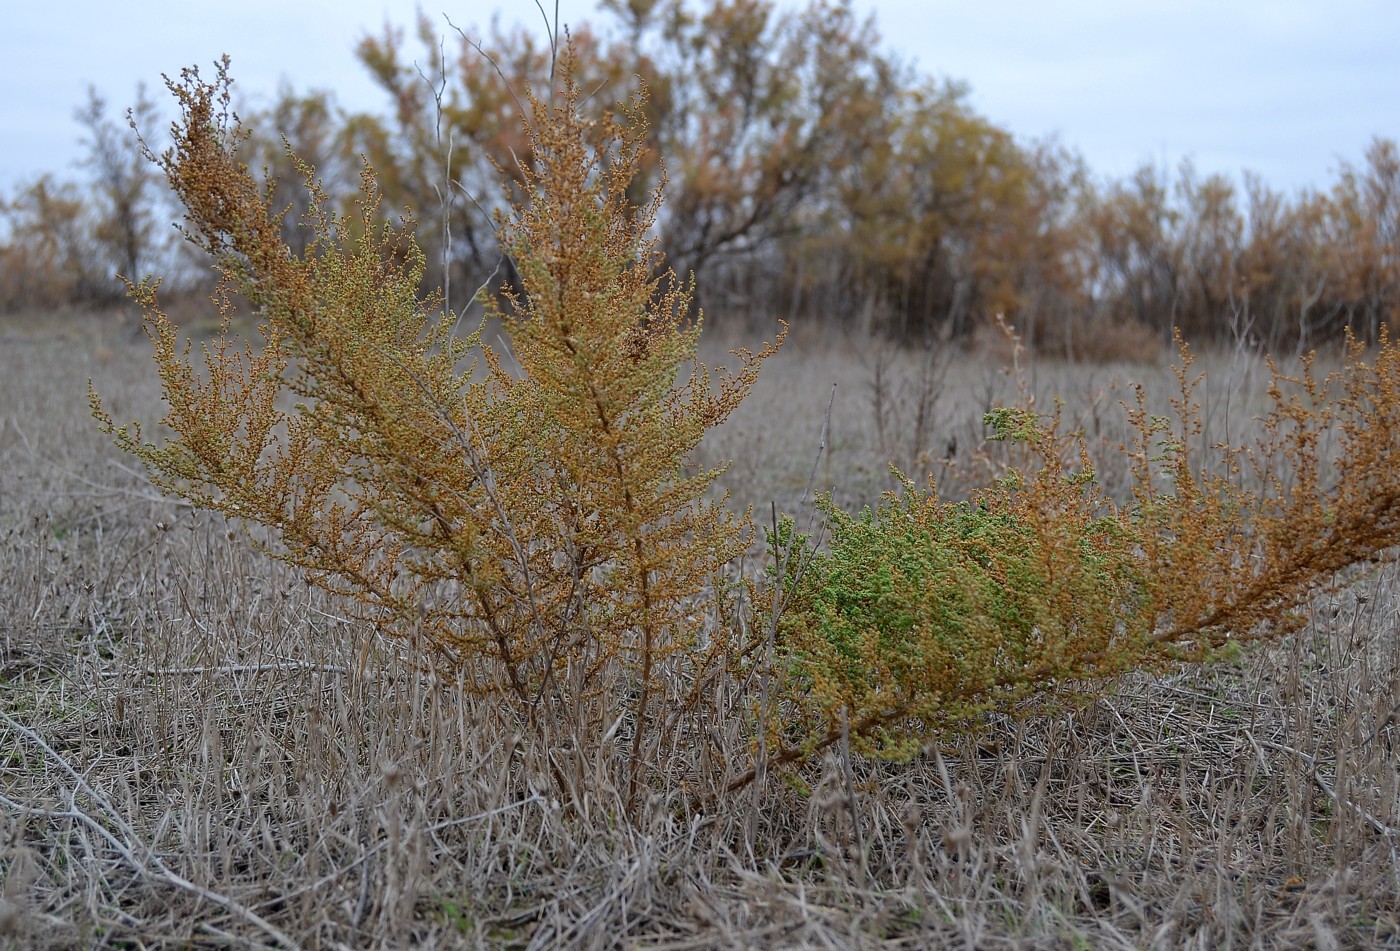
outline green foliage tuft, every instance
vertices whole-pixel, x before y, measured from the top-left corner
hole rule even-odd
[[[1079,518],[1062,520],[1050,534],[1009,507],[1012,491],[993,491],[975,502],[948,502],[906,483],[903,493],[888,493],[876,507],[854,516],[834,508],[828,496],[819,503],[830,528],[827,550],[815,551],[807,538],[797,540],[805,570],[788,584],[787,605],[779,620],[780,644],[793,675],[789,692],[806,719],[808,738],[817,739],[844,715],[869,729],[857,731],[859,749],[884,757],[903,758],[916,753],[925,737],[970,726],[988,709],[1005,709],[1028,696],[1061,689],[1067,677],[1091,678],[1099,673],[1094,663],[1075,665],[1072,659],[1123,652],[1150,632],[1141,567],[1133,556],[1136,538],[1113,519],[1081,510]]]

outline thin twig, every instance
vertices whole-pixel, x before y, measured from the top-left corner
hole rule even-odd
[[[776,645],[776,627],[787,601],[786,594],[788,586],[785,582],[796,540],[795,533],[786,546],[781,546],[776,501],[771,501],[772,530],[775,568],[773,605],[765,632],[762,672],[760,682],[760,718],[757,757],[750,773],[754,781],[754,791],[746,826],[746,845],[751,849],[756,830],[758,813],[761,806],[761,796],[769,762],[767,738],[767,726],[772,715],[770,694],[772,661]],[[814,487],[817,471],[827,444],[836,390],[833,384],[819,438],[819,443],[799,506],[807,504]],[[799,583],[811,558],[805,561],[800,560],[792,585]],[[808,535],[813,532],[813,523],[809,522]]]
[[[1319,764],[1316,758],[1293,747],[1264,740],[1253,740],[1256,744],[1276,751],[1297,756],[1306,764],[1314,784],[1330,799],[1336,804],[1348,807],[1379,833],[1389,838],[1400,835],[1400,831],[1389,826],[1356,803],[1341,796],[1326,783],[1319,774]]]
[[[444,20],[457,32],[464,42],[470,46],[489,63],[498,76],[517,107],[519,115],[526,116],[527,112],[517,95],[514,88],[495,59],[477,41],[473,40],[444,13]]]
[[[135,670],[108,670],[100,672],[99,676],[105,679],[111,679],[135,676],[196,676],[204,674],[225,674],[275,672],[317,672],[343,675],[348,673],[347,669],[339,665],[294,663],[290,664],[266,663],[166,668],[148,667]]]
[[[846,790],[848,810],[858,854],[858,865],[864,885],[868,881],[867,854],[863,830],[861,824],[851,762],[849,719],[847,708],[843,706],[841,712],[841,722],[842,734],[840,759]]]

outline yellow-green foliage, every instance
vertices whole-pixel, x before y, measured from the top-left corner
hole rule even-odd
[[[1069,504],[1048,519],[1015,503],[1019,489],[994,490],[975,503],[945,501],[910,484],[857,517],[822,503],[830,528],[829,550],[798,555],[808,566],[788,587],[789,604],[778,620],[779,641],[788,674],[787,687],[797,698],[784,728],[791,732],[796,712],[808,719],[802,731],[808,743],[839,727],[843,715],[853,719],[858,748],[894,758],[917,751],[925,735],[967,725],[978,713],[1009,704],[1065,678],[1094,676],[1097,656],[1143,642],[1152,626],[1144,610],[1142,567],[1131,553],[1136,534],[1125,533],[1114,519],[1100,514],[1091,494],[1064,493]],[[916,732],[904,721],[918,719]]]
[[[1082,438],[1061,433],[1058,413],[1042,417],[1031,402],[987,415],[993,438],[1013,441],[1024,451],[1018,464],[969,503],[949,502],[909,484],[856,517],[823,502],[832,537],[822,552],[784,523],[771,543],[778,553],[793,551],[781,594],[772,594],[781,697],[768,728],[773,764],[798,761],[847,734],[866,752],[899,759],[950,729],[966,729],[987,711],[1015,712],[1025,698],[1085,697],[1115,674],[1211,658],[1251,640],[1281,636],[1300,627],[1309,597],[1346,582],[1348,566],[1395,557],[1400,537],[1400,347],[1384,338],[1372,361],[1354,344],[1345,369],[1322,381],[1306,365],[1298,378],[1274,372],[1262,440],[1255,445],[1202,447],[1191,355],[1184,345],[1172,418],[1149,415],[1141,395],[1128,412],[1137,435],[1128,452],[1135,478],[1132,501],[1116,505],[1102,494]],[[1329,430],[1339,436],[1338,457],[1330,464],[1319,451]]]
[[[714,373],[698,362],[688,292],[661,269],[652,229],[660,196],[637,208],[625,198],[642,150],[640,101],[622,124],[587,127],[578,117],[579,90],[566,78],[557,107],[529,96],[528,153],[519,161],[526,197],[497,218],[500,238],[521,276],[504,309],[488,301],[510,334],[508,359],[474,335],[458,339],[439,301],[417,299],[423,261],[409,231],[378,227],[372,175],[366,170],[357,219],[336,218],[314,188],[308,222],[316,239],[300,258],[283,245],[278,218],[238,155],[238,128],[226,107],[226,76],[213,86],[188,71],[171,89],[182,109],[175,146],[160,162],[188,211],[189,229],[263,318],[261,347],[234,347],[228,327],[204,356],[208,374],[196,374],[150,287],[138,289],[170,409],[165,422],[174,435],[161,444],[145,442],[139,424],[115,429],[94,399],[95,410],[122,447],[145,459],[160,485],[224,514],[274,530],[273,553],[304,569],[312,582],[352,598],[389,632],[412,636],[478,693],[503,693],[521,720],[595,744],[619,709],[631,713],[634,765],[660,713],[651,700],[668,674],[692,678],[730,649],[721,630],[701,641],[691,601],[748,542],[747,521],[702,498],[718,472],[686,474],[685,463],[707,429],[723,421],[755,381],[764,352],[739,351],[739,371]],[[278,399],[289,391],[301,399],[289,412]]]

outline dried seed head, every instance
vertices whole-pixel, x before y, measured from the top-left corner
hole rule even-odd
[[[946,827],[943,836],[943,844],[945,849],[950,852],[961,852],[967,849],[972,841],[972,830],[964,826]]]
[[[901,824],[907,838],[914,839],[918,834],[923,824],[923,817],[922,810],[918,804],[912,800],[905,805],[901,815]]]

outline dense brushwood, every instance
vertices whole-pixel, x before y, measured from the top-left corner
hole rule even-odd
[[[507,354],[458,329],[440,298],[419,298],[423,261],[411,228],[380,225],[372,170],[364,171],[358,216],[334,215],[305,165],[312,243],[293,254],[269,197],[239,158],[240,130],[228,107],[227,73],[210,85],[191,70],[170,87],[182,111],[175,146],[158,160],[187,210],[190,237],[211,254],[225,277],[224,326],[198,373],[149,285],[138,287],[169,409],[165,442],[146,442],[139,424],[116,428],[93,395],[94,412],[121,446],[142,458],[165,489],[269,532],[268,549],[418,648],[471,690],[506,701],[491,708],[560,749],[555,776],[561,795],[586,796],[595,759],[620,764],[635,804],[651,770],[667,770],[667,753],[723,716],[756,740],[752,767],[716,756],[702,785],[736,788],[847,737],[865,753],[899,758],[994,711],[1017,713],[1030,700],[1080,699],[1125,671],[1214,658],[1244,643],[1296,631],[1310,596],[1348,582],[1346,568],[1395,556],[1400,520],[1400,348],[1383,336],[1376,352],[1353,343],[1344,369],[1327,377],[1274,373],[1264,439],[1251,446],[1205,446],[1189,350],[1184,346],[1171,416],[1150,415],[1142,395],[1130,406],[1132,497],[1114,500],[1099,485],[1086,443],[1028,396],[987,416],[993,435],[1016,450],[1005,473],[968,502],[951,502],[912,483],[860,516],[823,503],[832,536],[823,548],[782,522],[772,536],[777,576],[753,589],[762,625],[735,622],[720,575],[750,541],[751,525],[705,495],[719,473],[686,467],[701,438],[739,406],[774,347],[740,352],[737,372],[713,372],[698,362],[689,290],[663,269],[654,234],[661,190],[638,207],[628,198],[645,153],[645,121],[640,98],[621,120],[583,121],[567,57],[553,103],[526,94],[525,149],[511,173],[516,196],[494,226],[520,282],[486,307],[511,339]],[[261,346],[236,346],[227,321],[235,288],[262,314]]]

